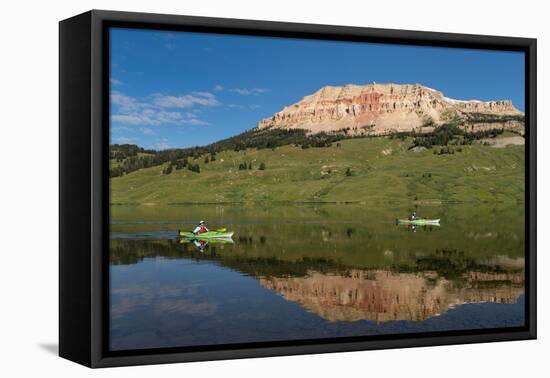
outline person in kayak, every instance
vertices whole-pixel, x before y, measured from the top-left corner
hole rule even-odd
[[[209,231],[206,227],[206,222],[202,220],[201,220],[198,225],[193,231],[194,234],[196,235],[208,232]]]
[[[417,219],[417,217],[416,212],[413,212],[410,218],[411,221],[413,221]]]

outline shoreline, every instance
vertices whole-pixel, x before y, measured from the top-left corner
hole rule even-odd
[[[267,206],[272,205],[276,206],[293,205],[359,205],[363,206],[370,205],[392,205],[433,206],[456,205],[466,204],[470,205],[475,204],[520,204],[526,202],[521,200],[511,201],[468,201],[446,200],[426,200],[407,202],[409,201],[375,201],[371,202],[367,201],[290,201],[283,200],[279,201],[223,201],[219,202],[211,201],[200,202],[196,201],[182,202],[156,203],[149,203],[133,202],[123,203],[125,202],[110,203],[109,207],[126,206],[194,206],[201,205],[205,206],[218,205],[249,205],[256,206],[260,205]]]

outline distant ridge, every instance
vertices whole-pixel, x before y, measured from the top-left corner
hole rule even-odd
[[[285,107],[271,117],[261,120],[257,125],[258,129],[270,128],[303,129],[313,134],[321,132],[338,132],[343,130],[353,135],[381,135],[409,131],[429,132],[436,126],[453,120],[458,122],[466,131],[478,131],[496,128],[514,129],[523,127],[523,114],[508,100],[485,101],[471,100],[458,100],[445,97],[442,92],[419,84],[373,84],[363,85],[326,86],[296,103]]]

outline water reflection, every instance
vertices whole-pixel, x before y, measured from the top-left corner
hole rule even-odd
[[[233,246],[233,240],[180,239],[176,242],[172,241],[116,240],[112,242],[111,263],[116,264],[133,264],[146,257],[162,257],[166,259],[182,259],[187,258],[215,263],[247,276],[254,277],[261,286],[275,292],[287,300],[298,303],[305,309],[329,321],[347,321],[368,320],[380,322],[400,320],[419,321],[440,315],[457,306],[469,303],[491,302],[505,304],[513,304],[524,291],[524,258],[510,258],[503,256],[478,260],[465,256],[463,251],[438,249],[430,256],[416,256],[407,264],[393,264],[387,269],[362,269],[348,266],[340,260],[302,257],[296,260],[287,260],[275,257],[270,258],[233,255],[223,247]],[[253,244],[254,238],[238,238],[241,247]],[[263,237],[257,242],[265,243],[267,239]],[[385,256],[393,253],[386,249]]]
[[[285,209],[282,215],[266,214],[257,209],[226,209],[216,221],[235,232],[233,239],[178,239],[175,232],[182,222],[170,221],[170,213],[164,213],[160,224],[149,218],[144,222],[118,222],[113,224],[110,251],[111,273],[111,348],[127,349],[312,338],[517,326],[524,323],[522,295],[524,291],[524,233],[518,214],[509,210],[476,214],[475,221],[460,221],[460,214],[466,209],[444,211],[452,227],[421,226],[412,233],[410,228],[395,225],[394,220],[360,217],[364,209],[347,208],[344,216],[330,207],[307,214],[307,210]]]
[[[202,252],[206,251],[209,244],[232,244],[235,242],[230,238],[179,238],[179,244],[193,244],[198,251]]]
[[[465,275],[463,282],[457,283],[440,276],[435,272],[403,273],[381,270],[368,271],[351,269],[344,275],[329,275],[310,271],[306,277],[260,277],[259,281],[262,286],[274,290],[287,300],[299,303],[306,309],[330,321],[347,321],[368,320],[380,322],[401,320],[416,321],[424,320],[440,315],[457,306],[469,303],[491,302],[513,304],[523,292],[523,273],[489,273],[472,271]]]
[[[407,224],[403,225],[399,225],[401,228],[410,231],[410,232],[425,231],[431,232],[440,227],[440,225],[418,225]]]

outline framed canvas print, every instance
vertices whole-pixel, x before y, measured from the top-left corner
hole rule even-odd
[[[60,22],[60,356],[95,367],[529,339],[536,338],[535,154],[536,142],[536,40],[532,39],[101,11],[92,11]]]

